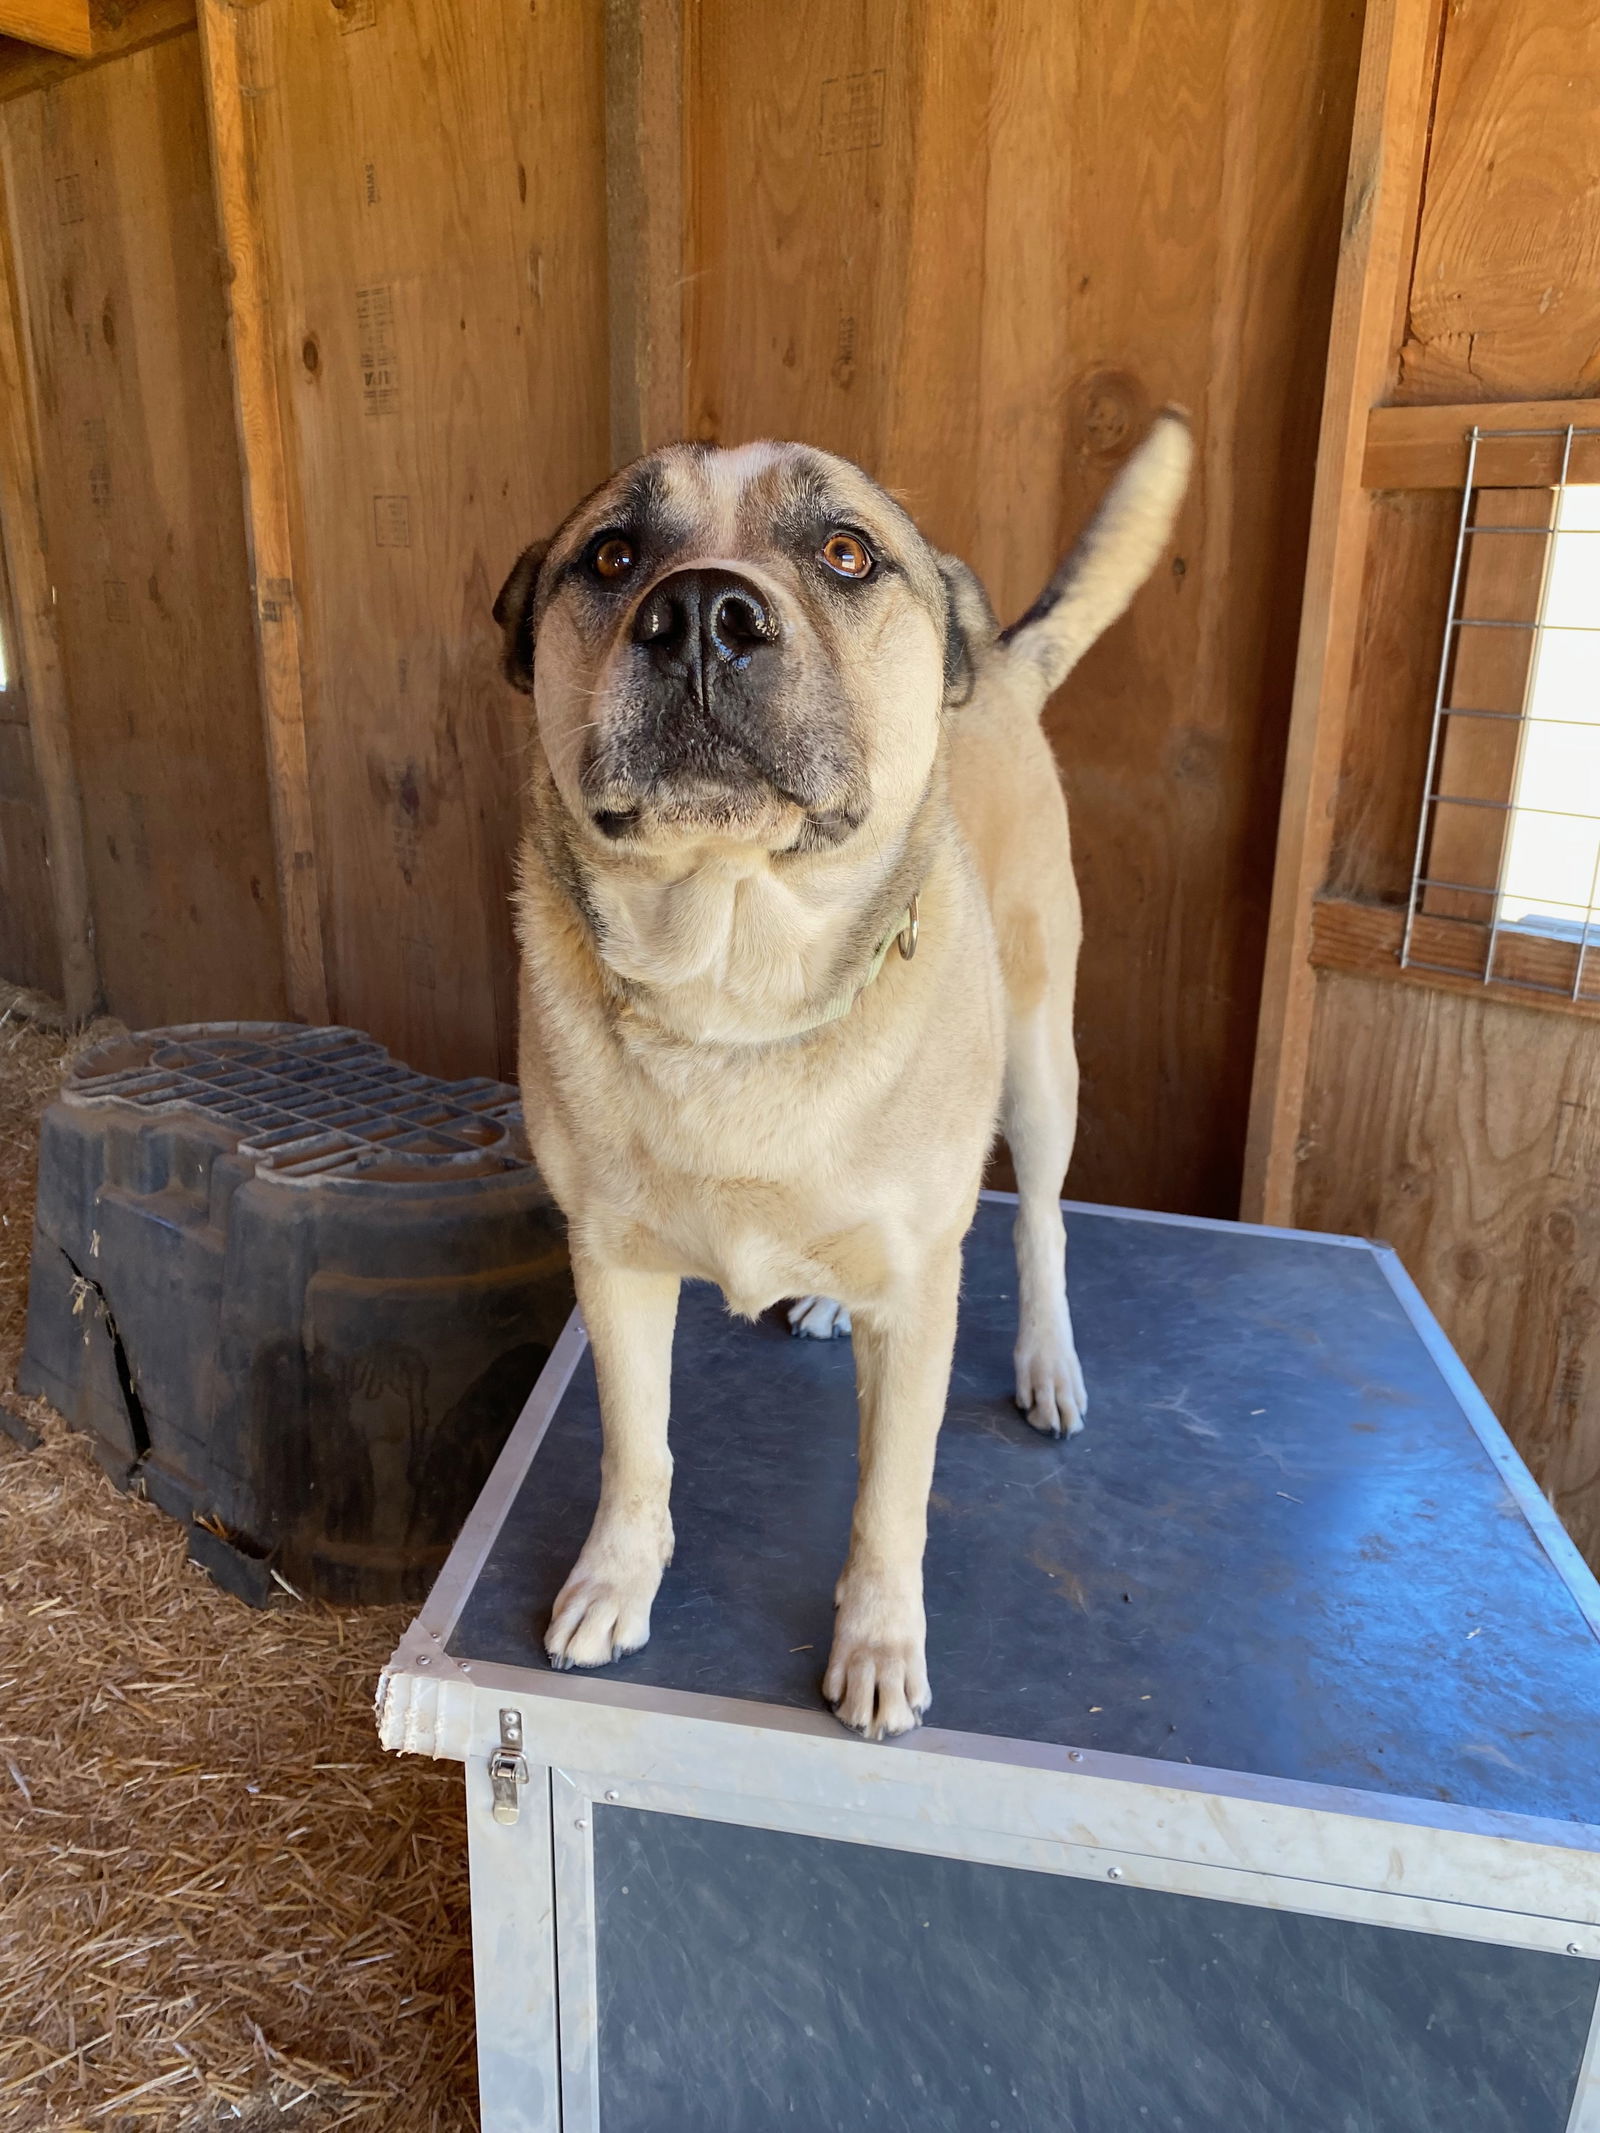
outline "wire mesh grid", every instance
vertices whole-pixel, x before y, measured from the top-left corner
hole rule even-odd
[[[489,1079],[441,1080],[408,1067],[363,1033],[339,1026],[219,1023],[188,1025],[112,1038],[78,1056],[62,1092],[70,1103],[126,1103],[151,1112],[196,1114],[236,1134],[238,1151],[263,1172],[289,1183],[434,1181],[491,1174],[528,1165],[516,1089]]]
[[[1470,429],[1447,608],[1400,964],[1574,999],[1600,997],[1600,894],[1600,490],[1572,482],[1575,447],[1600,438],[1600,428]],[[1555,479],[1515,489],[1480,481],[1482,448],[1514,441],[1519,448],[1546,439],[1557,463]]]

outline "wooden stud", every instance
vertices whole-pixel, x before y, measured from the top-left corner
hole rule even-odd
[[[1334,309],[1264,975],[1242,1201],[1245,1218],[1286,1224],[1292,1221],[1295,1157],[1312,1034],[1314,979],[1309,959],[1312,902],[1326,879],[1331,848],[1332,816],[1365,572],[1370,499],[1361,477],[1370,411],[1385,391],[1391,370],[1397,287],[1407,271],[1439,25],[1438,0],[1377,0],[1367,15]]]
[[[0,0],[0,32],[30,45],[73,57],[87,57],[94,47],[88,0]]]
[[[0,209],[0,528],[10,575],[17,659],[27,697],[32,752],[43,797],[64,1006],[74,1022],[89,1017],[98,1003],[99,993],[85,855],[82,808],[71,744],[67,696],[39,488],[36,413],[23,352],[26,343],[10,207],[12,188],[6,175]]]
[[[292,1014],[309,1023],[327,1022],[329,1009],[314,817],[311,799],[299,617],[289,507],[287,467],[271,327],[271,298],[254,184],[241,14],[223,0],[201,0],[199,18],[219,228],[230,270],[229,311],[236,414],[245,494],[252,596],[283,938],[285,986]]]
[[[1575,439],[1569,479],[1578,482],[1600,482],[1600,399],[1376,407],[1369,418],[1360,480],[1368,490],[1459,489],[1465,477],[1467,432],[1474,426],[1489,430],[1564,431],[1568,425],[1598,433]],[[1553,483],[1559,478],[1563,440],[1560,435],[1531,435],[1523,439],[1492,439],[1481,444],[1474,470],[1475,485],[1487,489]]]
[[[606,0],[606,186],[612,461],[619,466],[684,434],[683,266],[683,0]]]
[[[194,27],[196,0],[91,0],[92,51],[87,59],[68,56],[0,34],[0,103],[48,86],[64,78]]]
[[[1311,961],[1317,968],[1435,988],[1537,1010],[1600,1019],[1600,938],[1585,961],[1584,990],[1575,998],[1571,994],[1575,944],[1530,933],[1502,932],[1496,948],[1497,982],[1482,982],[1483,936],[1474,928],[1423,914],[1413,926],[1412,962],[1403,967],[1399,960],[1405,913],[1397,908],[1323,897],[1312,908]]]

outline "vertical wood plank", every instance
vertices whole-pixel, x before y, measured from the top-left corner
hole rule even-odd
[[[606,228],[610,346],[612,463],[619,466],[684,434],[683,327],[683,140],[684,0],[606,0]]]
[[[285,991],[294,1017],[315,1025],[329,1020],[329,1000],[305,718],[301,638],[278,383],[272,334],[273,296],[268,281],[253,167],[253,144],[241,47],[242,16],[228,0],[200,0],[199,20],[218,225],[228,265],[228,310],[234,398],[250,565],[251,604],[282,930]]]
[[[61,993],[69,1015],[78,1020],[91,1013],[99,996],[85,858],[82,803],[73,754],[55,596],[47,558],[40,492],[36,411],[25,362],[16,255],[13,186],[0,153],[0,468],[0,530],[11,594],[9,614],[16,628],[12,646],[27,704],[29,751],[41,791]]]
[[[1312,1030],[1315,985],[1309,959],[1312,902],[1329,872],[1334,803],[1364,579],[1371,501],[1361,479],[1368,417],[1385,388],[1391,367],[1397,294],[1410,267],[1413,214],[1439,33],[1437,0],[1374,0],[1367,13],[1331,334],[1264,974],[1242,1200],[1246,1218],[1286,1223],[1293,1200],[1294,1166]]]

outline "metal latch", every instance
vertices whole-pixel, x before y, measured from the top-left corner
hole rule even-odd
[[[528,1781],[528,1768],[523,1752],[523,1727],[521,1713],[513,1708],[504,1708],[499,1711],[500,1745],[490,1756],[488,1766],[492,1792],[492,1813],[496,1823],[513,1826],[518,1820],[520,1811],[519,1787]]]

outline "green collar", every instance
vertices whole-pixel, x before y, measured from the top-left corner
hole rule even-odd
[[[878,947],[871,963],[860,984],[839,994],[810,1027],[820,1028],[843,1019],[879,975],[892,947],[897,947],[902,958],[908,962],[915,955],[919,933],[919,898],[914,893],[909,903]]]

